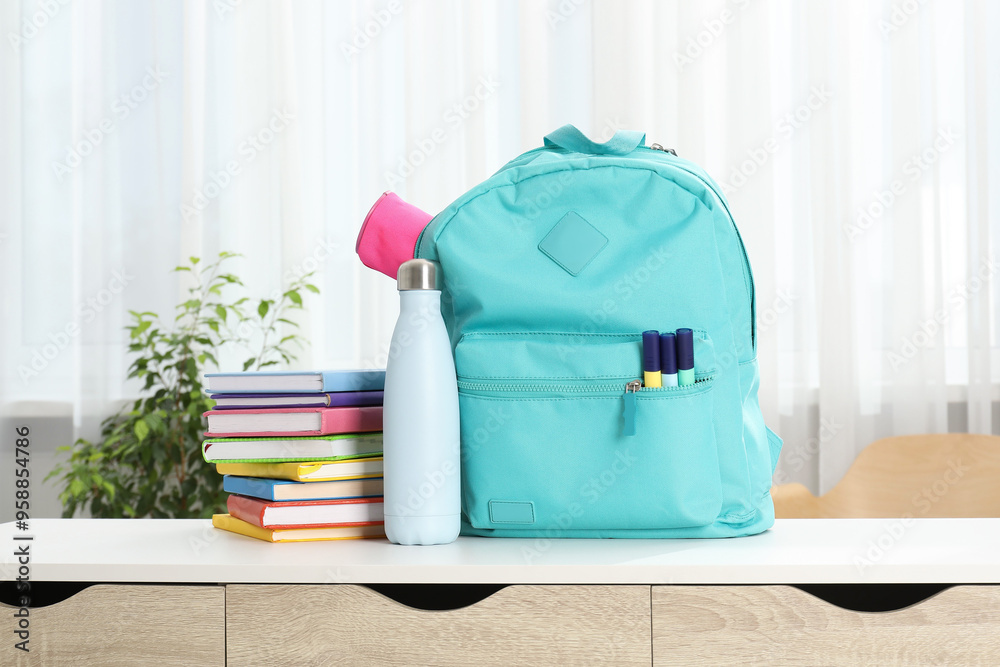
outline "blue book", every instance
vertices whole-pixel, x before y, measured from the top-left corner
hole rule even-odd
[[[265,394],[286,393],[314,393],[337,392],[380,391],[384,389],[385,369],[358,369],[356,370],[310,371],[299,372],[287,371],[263,371],[205,374],[208,393],[261,393]]]
[[[383,481],[382,477],[326,481],[302,482],[276,479],[245,477],[227,475],[223,476],[223,487],[225,492],[273,501],[291,501],[369,497],[379,497],[383,495]]]

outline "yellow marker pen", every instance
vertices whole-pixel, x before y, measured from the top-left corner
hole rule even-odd
[[[645,387],[661,387],[659,332],[655,330],[644,331],[642,335],[643,345],[643,374]]]

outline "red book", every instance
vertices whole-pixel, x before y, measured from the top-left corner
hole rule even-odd
[[[207,437],[264,437],[288,435],[304,436],[370,432],[382,431],[382,406],[352,406],[328,408],[284,408],[249,410],[214,410],[204,413],[208,420]]]
[[[383,497],[378,497],[299,501],[272,501],[232,494],[227,498],[227,507],[229,514],[246,522],[262,528],[277,529],[303,527],[326,527],[360,525],[370,525],[383,523]]]

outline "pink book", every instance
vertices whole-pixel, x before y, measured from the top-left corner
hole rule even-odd
[[[382,430],[382,406],[353,406],[326,408],[286,408],[247,410],[214,410],[204,413],[208,420],[208,429],[206,436],[216,438],[223,437],[255,437],[329,435],[349,433],[376,432]]]

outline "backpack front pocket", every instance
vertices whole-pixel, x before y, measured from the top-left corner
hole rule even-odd
[[[647,529],[694,527],[713,523],[721,509],[722,497],[713,413],[714,354],[707,333],[695,330],[695,384],[680,387],[634,388],[641,375],[641,337],[636,334],[577,334],[545,333],[465,334],[456,347],[462,439],[463,513],[474,528],[528,528],[556,530]]]

